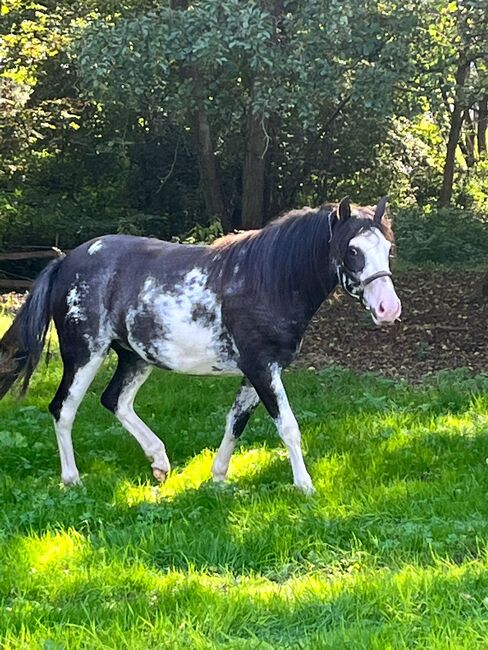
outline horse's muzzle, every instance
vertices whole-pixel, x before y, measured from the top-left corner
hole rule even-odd
[[[395,322],[401,316],[401,303],[395,291],[393,284],[389,278],[385,277],[381,277],[376,279],[365,287],[363,297],[363,302],[367,308],[371,311],[374,322],[378,325],[383,324],[387,324]]]

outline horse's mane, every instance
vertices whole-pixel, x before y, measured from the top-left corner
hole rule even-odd
[[[337,206],[333,204],[326,204],[318,208],[307,207],[290,211],[270,222],[261,229],[227,235],[215,241],[210,248],[211,259],[216,263],[211,265],[210,272],[222,292],[236,283],[244,282],[247,290],[254,295],[264,295],[268,301],[292,301],[296,292],[309,298],[311,302],[316,302],[318,293],[329,292],[335,284],[335,272],[331,274],[332,258],[342,257],[351,238],[361,230],[377,227],[372,221],[374,210],[366,207],[352,206],[353,217],[343,223],[337,220],[335,210]],[[379,227],[386,238],[393,240],[390,224],[384,219]]]

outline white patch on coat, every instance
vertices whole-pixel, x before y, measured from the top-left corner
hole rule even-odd
[[[92,255],[99,251],[103,246],[103,241],[101,240],[97,240],[89,247],[87,251],[88,255]]]
[[[276,362],[270,365],[271,379],[271,387],[276,397],[279,413],[275,420],[275,424],[279,434],[286,446],[288,451],[293,474],[294,484],[305,493],[310,494],[315,491],[312,482],[311,478],[306,468],[301,448],[301,436],[298,424],[289,404],[285,389],[281,379],[281,369]]]
[[[82,307],[82,300],[88,290],[88,286],[86,282],[82,281],[72,286],[66,297],[66,301],[68,309],[65,317],[77,322],[82,321],[86,321],[87,317]]]
[[[255,389],[251,386],[245,385],[240,388],[238,392],[233,405],[227,416],[224,436],[214,460],[212,468],[212,472],[214,481],[224,481],[228,471],[230,460],[236,445],[237,439],[234,435],[234,427],[237,417],[253,409],[259,402],[259,398]]]
[[[143,358],[151,362],[153,356],[158,363],[177,372],[200,375],[215,374],[242,374],[237,366],[238,350],[223,324],[221,306],[214,292],[206,286],[207,276],[199,269],[193,269],[170,291],[163,289],[153,277],[148,277],[139,295],[137,307],[128,311],[126,321],[129,343]],[[154,334],[145,342],[137,339],[137,320],[140,315],[147,319],[148,315],[155,320]]]

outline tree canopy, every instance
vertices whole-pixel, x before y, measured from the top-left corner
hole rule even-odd
[[[66,247],[99,232],[124,231],[169,237],[219,217],[225,229],[258,227],[283,210],[308,203],[316,204],[348,194],[357,202],[370,203],[387,192],[398,205],[449,205],[487,207],[488,164],[486,160],[488,21],[484,0],[407,0],[403,3],[344,0],[232,0],[87,2],[4,0],[0,28],[0,105],[0,244],[61,242]]]

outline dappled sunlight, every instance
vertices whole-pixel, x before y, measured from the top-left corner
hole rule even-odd
[[[0,336],[4,336],[3,335],[6,331],[10,325],[12,321],[11,317],[8,316],[0,313]]]
[[[205,449],[190,460],[182,467],[175,468],[165,482],[156,486],[150,478],[147,482],[136,483],[126,479],[122,481],[117,485],[114,497],[115,503],[119,505],[134,506],[140,503],[156,503],[162,500],[170,500],[187,491],[198,489],[204,484],[212,480],[211,468],[216,451]],[[243,479],[250,479],[272,467],[277,458],[284,460],[288,457],[285,450],[271,450],[264,447],[240,450],[236,450],[231,460],[228,478],[228,484],[238,483]]]
[[[461,414],[453,414],[441,415],[434,420],[434,427],[440,432],[444,432],[456,435],[467,436],[475,436],[479,431],[480,427],[488,428],[488,415],[483,413],[476,412],[470,409]]]
[[[71,529],[67,531],[57,532],[49,532],[40,537],[30,536],[23,538],[19,545],[19,551],[25,563],[29,565],[31,571],[44,572],[50,572],[54,570],[64,569],[79,564],[84,557],[89,551],[89,545],[86,539],[75,530]]]
[[[183,468],[176,468],[170,475],[166,482],[160,486],[160,492],[162,497],[172,497],[183,491],[200,487],[206,481],[210,478],[213,454],[209,449],[204,449],[188,461]]]
[[[162,499],[167,500],[172,498],[185,491],[199,488],[205,482],[210,478],[213,453],[207,448],[187,462],[184,467],[173,469],[166,481],[160,485],[154,485],[152,478],[144,483],[137,484],[126,479],[119,483],[114,496],[115,502],[119,505],[133,506],[143,502],[156,503]]]
[[[352,376],[344,372],[344,380],[321,401],[321,378],[308,373],[289,374],[297,392],[290,391],[303,432],[306,461],[318,493],[308,498],[293,487],[288,453],[262,412],[232,455],[227,484],[215,485],[210,470],[222,434],[217,430],[227,408],[229,383],[198,382],[156,373],[138,402],[138,410],[162,435],[175,468],[164,485],[156,485],[140,447],[98,406],[100,388],[107,374],[104,370],[80,411],[73,439],[85,486],[68,490],[59,486],[57,458],[49,415],[32,404],[3,408],[3,476],[0,495],[6,505],[1,514],[2,532],[0,586],[7,595],[8,610],[0,611],[0,624],[33,648],[52,638],[76,645],[76,629],[109,646],[145,650],[184,636],[189,647],[218,647],[238,638],[245,645],[263,637],[276,646],[286,625],[291,643],[307,639],[310,631],[320,635],[309,646],[343,647],[348,634],[363,641],[365,628],[357,622],[366,618],[380,635],[393,624],[410,634],[412,621],[421,632],[433,616],[438,616],[437,634],[457,615],[457,631],[473,616],[473,637],[476,641],[486,598],[487,480],[488,434],[486,405],[469,385],[430,390],[386,387],[390,394],[384,402],[364,398],[368,383],[356,376],[347,395],[343,386]],[[47,393],[54,390],[60,365],[54,363],[35,385],[35,399],[43,408]],[[20,469],[35,477],[28,485]],[[173,378],[179,392],[170,400]]]
[[[250,449],[242,449],[242,451],[236,450],[231,458],[228,476],[228,480],[233,481],[238,481],[244,478],[251,478],[255,475],[261,473],[272,466],[277,458],[286,459],[286,451],[281,449],[275,449],[271,450],[263,446]]]
[[[280,643],[283,627],[287,626],[291,639],[297,642],[319,623],[325,634],[346,634],[344,624],[351,625],[366,618],[377,626],[387,626],[395,620],[411,629],[423,629],[436,617],[439,625],[449,625],[452,616],[459,616],[465,620],[476,615],[481,617],[475,627],[481,633],[487,604],[476,590],[481,584],[488,588],[487,576],[488,566],[486,557],[458,565],[438,559],[428,566],[400,564],[394,568],[373,566],[367,562],[357,561],[343,571],[313,570],[306,575],[294,576],[278,581],[257,574],[236,576],[226,572],[216,573],[206,570],[159,570],[146,564],[143,558],[115,558],[108,547],[103,553],[84,557],[75,575],[67,571],[62,580],[54,580],[55,575],[47,571],[35,582],[17,584],[25,595],[0,616],[0,622],[8,615],[12,633],[16,630],[30,641],[43,629],[42,624],[48,621],[54,631],[59,626],[65,636],[72,626],[95,628],[99,634],[106,634],[109,647],[123,647],[123,639],[133,648],[152,647],[154,642],[165,630],[193,628],[211,644],[231,633],[249,642],[249,625],[253,626],[253,634]],[[38,565],[45,568],[59,562],[64,547],[69,561],[84,544],[50,535],[39,541],[34,552],[36,540],[28,540],[24,545]],[[142,637],[132,639],[126,622],[139,616],[149,623],[139,635],[154,634],[152,644]],[[52,558],[45,565],[38,557],[39,552]]]
[[[114,502],[118,505],[125,505],[130,507],[142,503],[157,503],[161,498],[161,492],[160,487],[154,485],[149,482],[136,484],[126,479],[118,483],[114,495]]]

